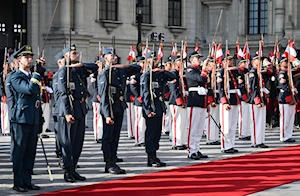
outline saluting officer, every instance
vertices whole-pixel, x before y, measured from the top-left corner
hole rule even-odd
[[[124,97],[126,83],[126,79],[132,75],[138,73],[141,69],[141,67],[135,64],[131,65],[112,65],[113,57],[113,48],[106,48],[104,51],[105,68],[98,76],[98,92],[100,96],[101,101],[100,105],[101,109],[100,111],[102,116],[103,122],[103,128],[102,147],[105,163],[106,161],[105,170],[106,173],[117,174],[124,174],[127,172],[122,169],[116,164],[117,160],[117,151],[124,112],[127,106]]]
[[[60,130],[59,131],[59,137],[61,140],[63,160],[65,169],[64,178],[66,182],[74,182],[77,180],[83,181],[87,179],[80,175],[75,171],[82,149],[84,140],[85,130],[85,117],[88,111],[85,100],[87,96],[86,79],[85,77],[86,73],[86,69],[97,69],[97,65],[93,64],[89,65],[83,65],[79,63],[82,67],[76,68],[65,66],[60,69],[58,76],[58,81],[57,88],[59,92],[60,101],[59,112],[59,118],[58,118]],[[75,44],[72,44],[63,50],[64,57],[67,65],[72,64],[78,64],[79,60],[79,55],[76,49]],[[69,69],[69,74],[70,78],[67,78],[67,69]]]
[[[189,95],[188,96],[188,106],[187,104],[188,110],[189,119],[188,130],[188,158],[198,160],[201,158],[208,158],[208,155],[203,155],[200,151],[200,140],[202,136],[202,132],[204,129],[205,124],[204,123],[207,116],[207,83],[208,71],[206,70],[207,62],[208,61],[204,62],[202,69],[201,66],[201,59],[202,55],[195,51],[189,54],[189,58],[191,65],[187,67],[186,76],[187,83]]]
[[[36,73],[31,74],[30,71],[33,61],[33,55],[31,46],[25,45],[16,54],[20,65],[19,70],[14,73],[11,77],[11,84],[15,93],[15,103],[16,103],[12,112],[12,118],[11,120],[13,128],[11,137],[13,145],[12,153],[12,157],[14,178],[14,185],[13,189],[19,192],[27,192],[28,190],[38,190],[41,188],[31,183],[31,176],[33,169],[36,152],[38,133],[38,127],[42,117],[40,105],[41,81],[41,76]]]
[[[163,115],[166,111],[166,107],[164,104],[164,92],[163,90],[166,83],[168,81],[176,79],[176,76],[172,73],[158,68],[158,63],[156,53],[150,50],[146,57],[147,65],[154,69],[149,69],[142,75],[140,80],[141,88],[141,95],[143,102],[143,115],[146,120],[145,143],[146,147],[146,151],[148,158],[147,165],[151,167],[159,167],[166,166],[166,163],[162,162],[157,157],[156,152],[159,148],[159,141],[161,136],[162,130],[162,119]]]

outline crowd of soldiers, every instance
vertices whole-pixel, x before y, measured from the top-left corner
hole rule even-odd
[[[218,65],[215,59],[209,56],[202,62],[203,57],[198,51],[193,51],[185,57],[181,54],[170,56],[163,62],[154,51],[149,50],[145,56],[141,56],[128,64],[118,64],[118,58],[113,48],[105,48],[102,54],[97,57],[94,63],[82,63],[74,43],[69,45],[55,56],[58,68],[52,78],[52,86],[49,85],[45,76],[44,59],[39,57],[34,66],[32,48],[28,45],[24,46],[10,56],[7,63],[5,63],[1,81],[2,86],[1,99],[2,130],[9,130],[11,137],[11,160],[13,164],[14,184],[13,189],[19,192],[26,192],[30,190],[37,190],[41,188],[31,183],[31,178],[35,158],[38,134],[47,139],[46,132],[49,128],[49,121],[52,112],[56,142],[56,153],[61,166],[64,170],[64,181],[69,182],[82,181],[87,180],[76,171],[83,145],[86,125],[86,116],[88,109],[86,100],[88,96],[87,79],[91,81],[94,91],[92,97],[94,138],[97,143],[102,143],[102,148],[105,165],[105,172],[113,174],[126,174],[125,170],[119,167],[117,163],[124,161],[117,156],[118,146],[124,113],[127,112],[127,123],[128,137],[134,140],[137,147],[145,146],[147,157],[147,167],[162,167],[167,165],[157,157],[161,133],[169,134],[172,144],[171,148],[175,150],[188,150],[187,157],[196,160],[209,157],[200,152],[200,140],[205,133],[207,145],[219,145],[222,153],[238,153],[235,144],[236,131],[238,126],[239,140],[251,140],[251,147],[260,148],[268,148],[265,144],[265,126],[280,126],[279,138],[281,142],[296,142],[292,137],[295,114],[298,96],[296,92],[300,86],[298,81],[291,89],[291,77],[288,71],[289,67],[293,65],[292,72],[293,76],[292,80],[297,81],[299,60],[293,64],[285,57],[280,58],[278,66],[260,55],[253,55],[251,59],[235,59],[227,54]],[[48,101],[53,95],[52,104]]]

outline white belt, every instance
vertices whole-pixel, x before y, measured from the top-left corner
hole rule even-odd
[[[293,92],[297,94],[298,94],[298,92],[296,88],[292,88],[292,92]],[[282,89],[280,89],[280,92],[286,92]]]
[[[230,89],[228,93],[237,93],[239,97],[240,95],[241,97],[241,94],[240,89]]]
[[[219,93],[219,90],[215,90],[214,93]]]
[[[200,95],[206,95],[208,90],[203,87],[190,87],[189,90],[189,92],[196,92]]]
[[[267,88],[262,88],[262,91],[267,94],[271,93],[270,92]]]

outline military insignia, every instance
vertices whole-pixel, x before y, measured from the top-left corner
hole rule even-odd
[[[71,46],[71,50],[76,50],[76,47],[75,46]]]
[[[25,47],[25,51],[31,51],[32,50],[30,45],[26,45]]]

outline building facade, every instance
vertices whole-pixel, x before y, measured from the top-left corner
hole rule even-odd
[[[242,47],[247,37],[251,53],[255,53],[258,49],[258,43],[263,33],[264,37],[264,51],[266,55],[273,49],[276,35],[278,35],[279,45],[281,51],[286,48],[288,35],[295,40],[295,48],[300,50],[300,11],[300,1],[294,0],[143,0],[143,7],[142,11],[143,19],[141,28],[142,42],[146,40],[152,32],[165,33],[164,55],[168,56],[171,52],[172,40],[180,47],[181,40],[186,40],[188,44],[188,51],[192,51],[197,41],[203,54],[207,54],[209,45],[214,38],[217,42],[227,40],[232,54],[235,49],[237,36]],[[37,54],[37,47],[42,48],[47,37],[47,41],[45,45],[45,56],[49,69],[56,70],[54,55],[69,43],[71,28],[71,42],[77,45],[78,51],[82,51],[82,61],[93,61],[99,52],[99,41],[104,47],[111,46],[111,39],[114,34],[117,54],[121,57],[121,62],[125,63],[132,43],[136,45],[138,36],[137,13],[136,5],[139,0],[59,0],[58,5],[56,0],[11,0],[15,5],[7,5],[6,1],[1,1],[0,5],[7,13],[1,15],[0,24],[4,23],[6,28],[0,41],[1,49],[5,46],[16,47],[16,42],[30,43]],[[215,30],[222,10],[219,28]],[[53,21],[47,36],[48,29],[53,15]],[[21,24],[21,30],[18,30],[18,24]],[[12,26],[16,24],[17,32]],[[152,42],[148,43],[152,48]],[[6,36],[12,34],[15,36]],[[17,38],[19,34],[21,38]]]

